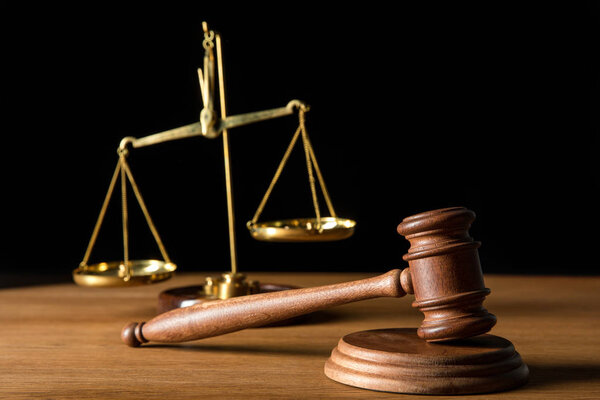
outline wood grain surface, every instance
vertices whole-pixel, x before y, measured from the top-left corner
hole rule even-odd
[[[121,328],[129,321],[151,319],[156,313],[158,294],[167,288],[199,284],[206,274],[179,274],[172,280],[152,286],[118,289],[98,289],[79,287],[72,283],[4,289],[0,290],[0,399],[198,399],[202,398],[319,399],[435,399],[449,397],[399,395],[354,388],[330,380],[323,373],[324,364],[341,337],[350,333],[363,330],[402,327],[418,327],[423,317],[411,304],[413,297],[373,299],[341,306],[312,315],[306,322],[296,325],[251,329],[183,344],[159,345],[148,344],[140,348],[125,347],[120,338]],[[486,395],[464,396],[469,399],[600,399],[600,277],[546,277],[485,275],[485,283],[493,292],[486,300],[486,307],[499,318],[497,324],[490,333],[510,339],[530,369],[530,383],[516,390]],[[385,271],[378,271],[367,274],[337,274],[247,273],[250,279],[309,287],[372,277]]]

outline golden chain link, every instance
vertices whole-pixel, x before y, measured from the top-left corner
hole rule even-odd
[[[205,50],[209,50],[214,48],[215,44],[214,43],[215,34],[214,31],[210,30],[211,31],[206,31],[204,34],[203,46]]]

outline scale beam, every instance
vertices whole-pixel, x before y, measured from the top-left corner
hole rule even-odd
[[[267,120],[281,117],[293,114],[297,108],[302,108],[306,109],[307,107],[301,100],[292,100],[284,107],[236,115],[227,117],[218,121],[215,129],[210,130],[202,135],[211,138],[217,137],[223,130],[246,125]]]
[[[140,138],[130,137],[122,138],[119,148],[124,150],[129,143],[135,148],[145,147],[165,142],[199,136],[203,136],[209,138],[217,138],[224,130],[290,115],[294,113],[296,109],[302,108],[307,109],[307,107],[301,100],[292,100],[284,107],[230,116],[223,119],[219,119],[208,131],[204,131],[202,123],[198,122]]]

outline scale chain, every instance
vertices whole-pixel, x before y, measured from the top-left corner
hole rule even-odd
[[[262,213],[269,197],[282,172],[285,165],[293,149],[302,130],[301,126],[299,126],[296,131],[285,152],[283,157],[267,190],[261,201],[255,214],[251,221],[252,224],[255,224]]]
[[[311,143],[307,134],[306,136],[306,140],[308,144],[309,153],[318,179],[324,197],[331,217],[337,218],[337,216],[332,203],[323,177],[320,169]]]
[[[299,125],[292,138],[264,195],[250,223],[252,225],[256,224],[262,213],[275,185],[279,179],[281,174],[301,133],[304,147],[310,185],[317,222],[317,229],[319,229],[321,217],[316,190],[315,179],[313,173],[313,166],[329,211],[330,215],[335,218],[336,214],[334,209],[328,192],[311,143],[305,125],[305,110],[300,107],[299,114]]]
[[[168,263],[172,263],[149,213],[138,186],[125,159],[127,152],[119,151],[119,160],[116,167],[110,182],[109,187],[102,205],[101,210],[95,225],[83,259],[80,264],[80,268],[87,269],[87,264],[96,241],[117,181],[120,175],[121,183],[122,226],[123,240],[123,248],[124,256],[122,268],[124,275],[123,280],[128,281],[131,277],[131,267],[129,257],[129,235],[128,222],[129,218],[127,200],[126,182],[129,181],[138,202],[163,258]]]
[[[123,244],[124,262],[123,264],[124,274],[123,280],[127,282],[131,277],[131,267],[129,261],[129,246],[128,217],[126,181],[126,177],[125,168],[126,164],[125,157],[125,152],[120,152],[119,154],[121,166],[121,192],[122,214],[122,234]]]
[[[116,167],[110,182],[109,187],[102,205],[101,210],[95,225],[83,259],[80,264],[81,267],[86,268],[93,248],[97,239],[98,234],[108,207],[109,202],[115,187],[117,179],[121,170],[121,159],[119,159]]]
[[[309,148],[310,144],[307,138],[307,135],[304,123],[304,112],[299,113],[300,125],[302,129],[302,135],[303,145],[305,153],[308,176],[316,218],[317,222],[316,226],[317,230],[321,230],[321,218],[315,184],[315,179],[313,173],[312,162]]]
[[[122,168],[125,172],[130,183],[137,200],[144,215],[147,223],[151,231],[163,258],[167,263],[172,263],[167,253],[164,245],[152,220],[146,205],[144,201],[140,191],[134,179],[130,169],[127,163],[123,161],[123,166]]]

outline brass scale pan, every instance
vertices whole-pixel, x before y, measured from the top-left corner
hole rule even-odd
[[[73,271],[73,279],[77,285],[95,287],[117,287],[142,285],[160,282],[171,278],[177,267],[174,263],[153,259],[129,260],[129,279],[126,280],[126,265],[121,261],[103,262],[80,267]],[[324,217],[320,219],[321,227],[317,229],[317,218],[302,218],[271,221],[248,224],[248,229],[252,237],[257,240],[275,242],[315,242],[343,240],[353,235],[356,222],[349,219],[329,217]]]
[[[331,241],[342,240],[350,237],[354,232],[356,222],[349,219],[333,217],[324,217],[320,219],[320,228],[316,218],[303,218],[279,220],[266,222],[248,223],[248,229],[252,237],[256,240],[278,242],[298,242]]]
[[[73,278],[76,283],[81,286],[104,287],[113,287],[134,286],[160,282],[169,279],[173,274],[177,267],[174,263],[151,259],[145,260],[133,260],[129,261],[130,274],[129,279],[126,279],[126,268],[124,263],[120,261],[108,262],[103,262],[78,268],[73,271]]]

